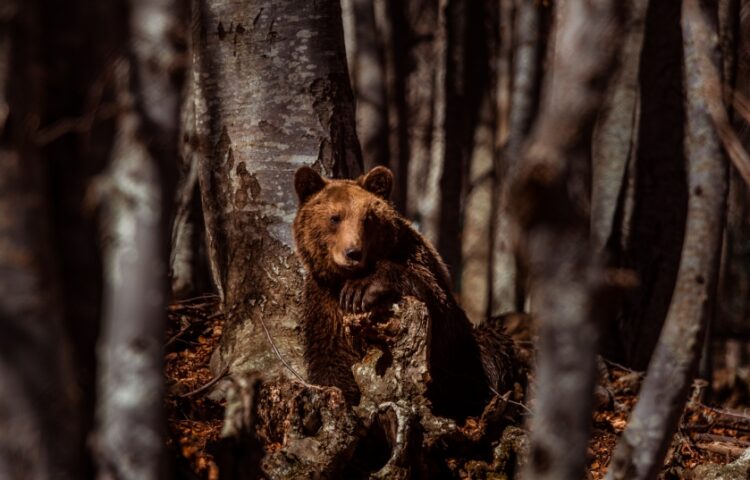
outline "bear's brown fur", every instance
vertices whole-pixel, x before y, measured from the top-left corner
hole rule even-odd
[[[307,271],[304,290],[302,325],[305,338],[305,355],[310,379],[314,384],[338,386],[352,403],[358,402],[359,392],[350,369],[361,357],[355,340],[345,335],[343,319],[345,313],[368,311],[376,304],[403,296],[413,296],[425,303],[432,319],[432,331],[430,368],[432,380],[429,395],[436,413],[458,418],[480,413],[492,390],[503,392],[512,386],[512,341],[498,330],[475,331],[451,293],[448,271],[435,249],[400,216],[388,201],[393,180],[392,173],[387,168],[377,167],[355,180],[325,180],[310,167],[302,167],[295,173],[295,187],[300,203],[293,228],[297,251]]]

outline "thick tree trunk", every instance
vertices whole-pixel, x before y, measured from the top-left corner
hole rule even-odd
[[[301,266],[294,255],[291,225],[297,205],[292,184],[294,171],[301,165],[312,165],[329,177],[354,177],[362,172],[361,156],[354,129],[354,108],[345,59],[341,14],[338,0],[309,2],[257,0],[231,2],[224,0],[196,0],[193,4],[193,64],[196,93],[196,117],[199,157],[199,181],[214,279],[223,295],[223,305],[228,317],[220,347],[215,353],[212,363],[215,373],[257,370],[272,375],[279,373],[291,374],[276,355],[276,348],[295,371],[303,373],[302,349],[297,332],[298,295],[301,290]]]
[[[607,79],[612,72],[620,38],[620,3],[615,0],[566,0],[559,11],[551,75],[547,79],[538,118],[512,184],[510,209],[514,212],[521,231],[520,255],[528,264],[531,286],[532,311],[539,324],[539,344],[537,366],[537,408],[532,422],[530,462],[525,470],[525,477],[539,479],[579,479],[584,477],[596,372],[596,354],[598,343],[598,325],[601,320],[606,286],[601,260],[591,249],[588,237],[588,218],[578,201],[578,193],[572,186],[582,182],[580,165],[588,162],[587,149],[595,118],[602,104]],[[571,58],[586,59],[571,63]]]
[[[722,230],[724,222],[727,181],[727,166],[711,110],[721,103],[720,59],[717,40],[716,17],[716,2],[701,2],[697,0],[684,0],[682,15],[682,28],[684,41],[687,124],[685,146],[686,151],[689,194],[685,237],[677,280],[669,311],[637,403],[615,452],[607,478],[650,479],[656,477],[682,412],[698,363],[703,333],[714,308]]]
[[[6,2],[0,8],[0,220],[0,325],[4,332],[0,339],[0,477],[4,479],[76,479],[81,475],[80,451],[82,435],[69,341],[64,332],[59,264],[49,241],[53,237],[45,166],[31,135],[30,123],[40,115],[42,85],[38,68],[40,39],[38,10],[35,2]]]

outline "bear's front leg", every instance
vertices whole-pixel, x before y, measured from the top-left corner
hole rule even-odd
[[[387,277],[376,271],[374,273],[361,278],[350,279],[345,282],[341,289],[339,300],[339,305],[344,312],[349,313],[359,313],[368,311],[375,305],[390,297],[394,298],[398,296],[398,293]]]

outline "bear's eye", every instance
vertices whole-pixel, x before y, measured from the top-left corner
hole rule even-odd
[[[330,218],[330,223],[333,225],[338,225],[341,221],[341,216],[339,215],[332,215]]]

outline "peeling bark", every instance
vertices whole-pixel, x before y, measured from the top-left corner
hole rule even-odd
[[[524,472],[528,479],[579,479],[584,476],[595,381],[598,325],[602,318],[607,286],[600,258],[591,251],[588,235],[588,217],[579,202],[575,185],[581,182],[581,165],[587,162],[586,150],[596,116],[602,104],[606,83],[613,68],[620,37],[620,3],[614,0],[568,0],[560,7],[551,75],[547,79],[538,118],[512,184],[510,205],[523,236],[523,243],[519,242],[520,256],[527,263],[531,284],[532,310],[539,326],[539,346],[537,364],[537,406],[531,429],[530,461]]]
[[[291,225],[297,205],[292,185],[293,173],[300,165],[311,165],[329,177],[354,177],[362,172],[361,156],[355,132],[354,107],[345,57],[339,0],[309,2],[257,0],[234,2],[226,0],[194,0],[193,5],[193,64],[196,95],[197,148],[199,156],[198,176],[206,226],[207,243],[214,279],[223,295],[223,306],[228,318],[219,347],[211,362],[215,375],[229,368],[231,373],[256,370],[271,374],[292,375],[275,354],[276,347],[295,371],[304,374],[296,311],[302,282],[302,268],[293,253]]]
[[[682,26],[684,43],[687,126],[686,147],[689,194],[686,230],[679,270],[672,301],[637,403],[614,454],[607,478],[651,479],[656,477],[681,415],[691,382],[696,372],[703,334],[714,309],[721,238],[725,212],[727,166],[711,112],[712,102],[721,103],[720,60],[716,31],[716,2],[683,1]]]

